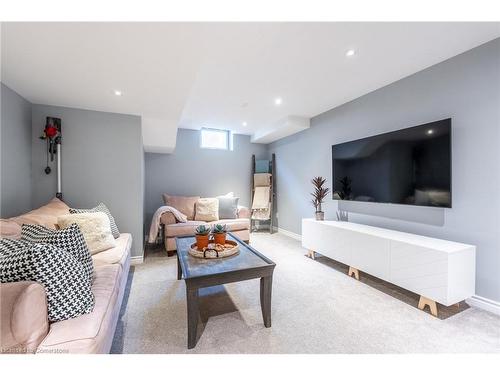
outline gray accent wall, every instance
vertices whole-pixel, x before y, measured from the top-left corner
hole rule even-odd
[[[292,232],[301,233],[301,217],[313,217],[314,211],[308,200],[311,189],[310,179],[317,174],[326,177],[330,188],[332,175],[331,145],[446,118],[452,117],[452,180],[453,208],[441,209],[358,202],[341,202],[341,208],[348,210],[350,221],[477,245],[476,294],[500,302],[500,206],[500,38],[488,43],[326,112],[312,119],[311,128],[273,143],[269,147],[269,153],[276,152],[277,166],[277,206],[279,227]],[[330,197],[324,207],[327,219],[334,219],[338,205]]]
[[[44,127],[47,116],[62,118],[62,188],[64,200],[70,207],[91,208],[102,202],[106,204],[115,218],[120,231],[132,233],[133,241],[132,256],[141,256],[143,252],[143,236],[144,194],[143,175],[144,171],[141,118],[137,116],[119,114],[43,105],[33,105],[32,116],[32,191],[32,203],[34,208],[45,204],[55,196],[57,183],[56,179],[55,162],[51,165],[53,172],[49,175],[45,175],[46,151],[45,142],[39,139]]]
[[[240,198],[239,204],[247,206],[250,204],[251,158],[253,153],[258,158],[267,158],[267,149],[266,145],[250,143],[250,135],[233,135],[233,150],[224,150],[204,149],[200,148],[200,132],[196,130],[179,129],[177,133],[177,141],[176,148],[173,154],[146,153],[145,159],[146,167],[145,183],[146,187],[146,227],[149,228],[149,223],[156,209],[163,205],[162,194],[167,193],[174,195],[199,195],[203,197],[211,197],[228,193],[232,191]]]
[[[0,129],[1,147],[0,217],[5,218],[15,216],[28,211],[31,209],[31,129],[31,103],[5,85],[1,84],[1,125]]]

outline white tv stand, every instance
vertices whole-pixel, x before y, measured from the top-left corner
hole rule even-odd
[[[470,297],[475,294],[475,246],[396,231],[348,222],[334,221],[317,221],[313,219],[302,219],[302,246],[309,250],[309,254],[313,259],[316,252],[349,266],[348,276],[354,275],[359,281],[360,270],[420,295],[419,308],[423,310],[427,304],[432,314],[437,317],[437,302],[448,307]]]

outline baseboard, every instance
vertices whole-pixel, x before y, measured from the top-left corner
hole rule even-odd
[[[143,262],[143,255],[139,256],[132,256],[131,259],[131,265],[135,265],[142,264]]]
[[[282,234],[297,240],[300,241],[302,240],[302,236],[296,233],[283,229],[278,227],[274,227],[274,230]]]
[[[488,311],[497,315],[500,315],[500,302],[499,302],[479,296],[475,295],[470,298],[466,299],[466,303],[470,305],[471,306],[479,308]]]

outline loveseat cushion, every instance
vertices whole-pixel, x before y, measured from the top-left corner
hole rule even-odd
[[[181,223],[171,224],[165,227],[167,237],[175,237],[189,235],[195,235],[195,230],[198,225],[207,224],[203,221],[189,221],[185,223]]]
[[[105,347],[110,335],[113,335],[113,311],[117,303],[120,283],[120,265],[115,264],[96,267],[94,282],[92,287],[92,291],[95,297],[95,307],[91,313],[74,318],[58,322],[51,324],[49,333],[42,342],[39,348],[39,352],[51,352],[59,350],[64,352],[79,353],[98,353],[103,352],[103,347]]]
[[[185,223],[179,223],[166,225],[165,232],[167,237],[176,237],[190,235],[195,235],[195,230],[198,225],[207,224],[206,222],[202,221],[189,221]],[[249,230],[250,226],[250,220],[246,218],[240,218],[236,219],[226,219],[210,222],[211,225],[221,224],[226,225],[229,231],[234,231]]]
[[[214,225],[219,224],[226,225],[228,231],[233,231],[248,230],[250,227],[250,220],[246,218],[240,218],[236,219],[227,219],[219,220],[210,224]]]
[[[68,252],[72,255],[83,265],[88,283],[91,285],[93,276],[93,263],[90,252],[88,248],[84,237],[78,225],[77,224],[73,224],[66,228],[59,230],[53,230],[40,225],[24,224],[22,226],[22,239],[34,242],[46,243],[51,244]]]
[[[247,207],[238,205],[238,218],[243,218],[250,219],[251,215],[251,210]]]
[[[53,245],[45,243],[35,243],[23,240],[0,239],[0,282],[5,283],[24,281],[34,281],[43,285],[47,295],[49,321],[58,321],[71,318],[91,312],[94,306],[94,298],[91,290],[91,286],[86,278],[85,270],[82,264],[68,252]]]
[[[174,196],[166,194],[163,194],[163,199],[166,206],[170,206],[175,208],[185,215],[186,215],[188,220],[193,220],[195,216],[195,209],[196,203],[200,197],[198,196]]]

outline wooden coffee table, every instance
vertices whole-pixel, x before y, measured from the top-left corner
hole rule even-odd
[[[188,332],[188,349],[194,348],[197,341],[197,330],[199,318],[199,311],[198,290],[202,288],[256,278],[260,278],[260,301],[263,319],[265,327],[271,327],[271,305],[272,279],[275,263],[270,260],[229,232],[228,238],[238,242],[240,247],[240,252],[230,257],[218,259],[206,259],[196,258],[188,254],[188,249],[195,241],[195,237],[191,236],[176,238],[178,270],[178,280],[184,278],[186,285]]]

